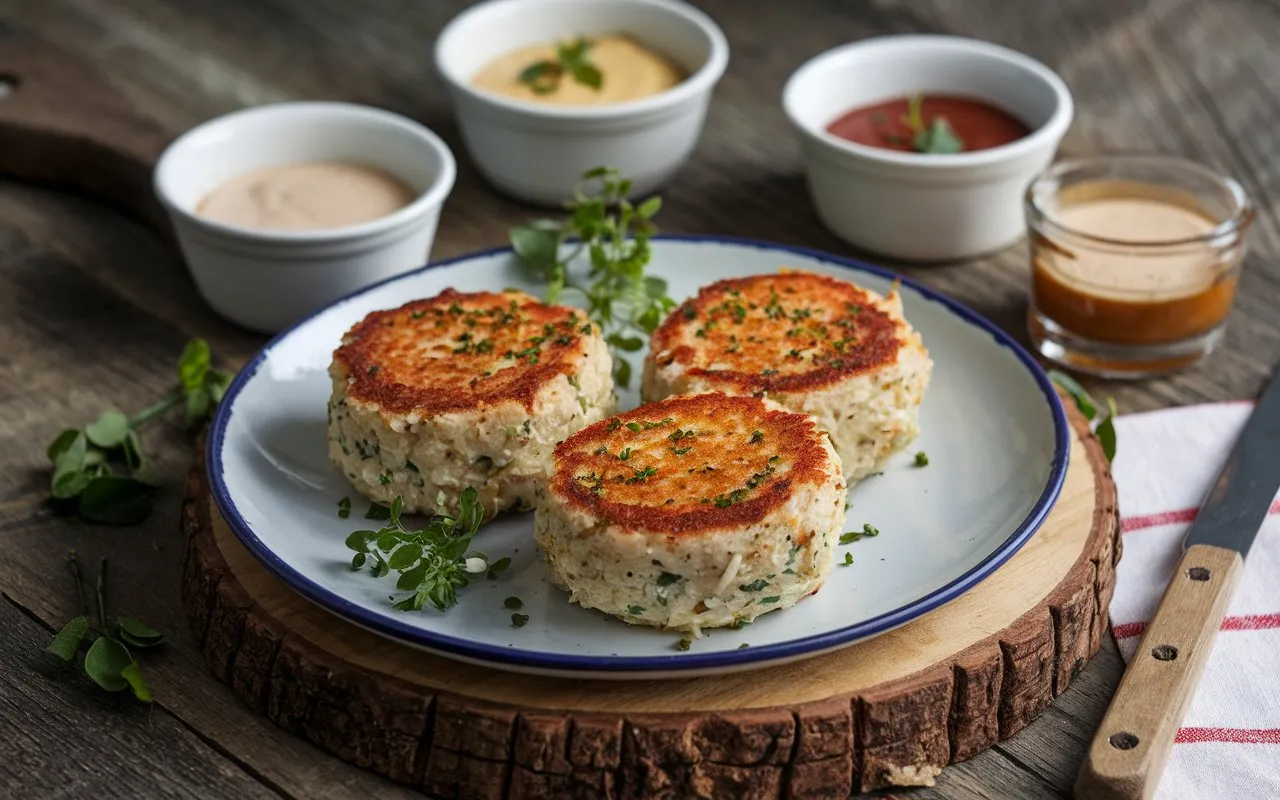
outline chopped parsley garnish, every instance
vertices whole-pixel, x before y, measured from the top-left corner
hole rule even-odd
[[[648,477],[654,476],[658,470],[654,467],[646,467],[641,469],[636,469],[634,475],[626,480],[627,484],[641,483],[646,481]]]
[[[673,441],[680,441],[680,440],[694,437],[697,434],[692,430],[684,430],[678,429],[667,437]]]
[[[626,422],[626,427],[630,430],[634,432],[638,432],[642,430],[642,426],[636,422]]]
[[[871,538],[879,535],[879,530],[868,523],[864,524],[863,531],[858,531],[846,532],[839,537],[839,544],[846,545],[856,542],[863,538]]]
[[[672,448],[672,452],[677,456],[682,456],[686,454],[692,450],[692,446],[688,446],[680,448]]]
[[[773,604],[779,602],[781,598],[780,596],[772,596],[768,597],[762,598],[757,601],[760,604]]]
[[[848,566],[853,564],[854,560],[852,554],[846,550],[843,562],[839,565],[844,566]]]
[[[528,615],[519,613],[513,613],[511,616],[511,623],[513,628],[521,628],[528,622],[530,618]]]
[[[339,518],[345,519],[350,516],[351,508],[351,501],[349,497],[344,497],[338,501],[338,514]]]
[[[770,584],[764,579],[758,579],[755,581],[748,584],[739,585],[739,590],[746,592],[757,592],[766,588]]]
[[[606,427],[606,431],[612,432],[623,424],[616,418],[611,419]]]
[[[518,610],[523,607],[523,601],[518,597],[512,596],[505,599],[503,604],[506,609]]]
[[[927,455],[924,451],[920,451],[915,454],[914,461],[914,467],[925,467],[930,463]]]
[[[645,607],[637,605],[629,605],[627,609],[628,613],[637,616],[643,615],[646,611]]]
[[[777,375],[779,370],[771,368],[767,368],[762,371],[762,375],[767,377]]]
[[[678,641],[676,645],[676,649],[682,651],[687,651],[691,648],[692,640],[690,637],[686,636]]]
[[[627,461],[629,459],[631,452],[631,447],[626,447],[618,454],[618,458],[623,461]]]
[[[390,476],[385,473],[380,473],[378,476],[381,485],[385,486],[390,484],[391,480]]]
[[[663,571],[657,580],[657,587],[664,587],[669,586],[682,580],[682,576],[677,574]]]
[[[759,430],[755,430],[751,436],[749,441],[753,444],[758,443],[763,441],[765,437],[763,432]]]
[[[714,505],[719,508],[726,508],[738,503],[745,499],[748,494],[747,490],[739,488],[734,490],[727,494],[721,494],[716,496],[713,500]]]
[[[695,308],[691,305],[687,305],[683,308],[682,312],[686,320],[693,321],[697,315]]]

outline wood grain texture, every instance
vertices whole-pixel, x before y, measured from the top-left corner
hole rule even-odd
[[[1199,543],[1188,548],[1182,557],[1093,740],[1076,785],[1075,795],[1082,800],[1146,800],[1154,795],[1176,735],[1212,649],[1217,634],[1244,569],[1244,562],[1239,551]]]
[[[95,688],[77,665],[67,665],[43,651],[53,633],[25,616],[13,604],[0,600],[0,625],[6,633],[0,640],[0,753],[0,784],[6,797],[82,797],[100,793],[103,771],[116,774],[121,784],[137,788],[139,795],[174,798],[270,798],[275,794],[204,743],[167,712],[136,702],[128,692],[109,696]],[[39,713],[16,699],[37,694],[45,699]]]
[[[1107,463],[1082,417],[1072,409],[1076,435],[1071,468],[1060,500],[1039,533],[1011,561],[969,594],[909,625],[841,651],[789,665],[707,679],[614,682],[540,678],[463,665],[381,639],[327,614],[285,587],[250,556],[212,507],[200,458],[189,477],[184,517],[188,548],[183,597],[191,629],[214,674],[255,710],[346,760],[441,797],[723,797],[840,796],[892,786],[931,785],[946,764],[970,757],[1023,729],[1061,693],[1099,646],[1092,633],[1106,624],[1105,594],[1115,567],[1119,530],[1115,491]]]
[[[1075,95],[1077,111],[1064,154],[1140,149],[1181,154],[1235,174],[1257,202],[1259,217],[1226,340],[1209,361],[1174,376],[1127,385],[1089,384],[1117,397],[1122,413],[1254,395],[1280,350],[1280,269],[1280,139],[1274,136],[1280,69],[1273,47],[1280,36],[1280,7],[1262,0],[1062,0],[1021,14],[994,0],[881,0],[873,4],[818,0],[697,0],[725,29],[733,52],[697,151],[666,192],[661,226],[669,232],[737,234],[859,255],[820,228],[806,196],[797,151],[777,100],[787,74],[815,52],[853,39],[881,33],[935,32],[977,36],[1027,52],[1061,73]],[[256,779],[285,796],[340,798],[396,796],[397,786],[324,754],[255,714],[214,681],[187,635],[179,598],[183,544],[171,534],[191,447],[176,427],[161,426],[146,435],[162,490],[156,516],[135,530],[107,530],[51,518],[41,505],[48,479],[42,448],[65,424],[90,420],[106,405],[140,409],[168,388],[174,358],[188,336],[205,335],[224,368],[242,364],[263,341],[223,323],[200,301],[177,256],[149,231],[85,201],[0,180],[0,530],[7,556],[0,560],[0,589],[48,626],[64,622],[73,601],[45,585],[67,546],[110,557],[128,577],[119,584],[124,607],[147,611],[175,640],[150,675],[162,705]],[[440,132],[460,157],[458,185],[445,208],[434,255],[442,258],[502,243],[507,227],[536,213],[489,191],[463,155],[443,88],[432,73],[430,45],[440,28],[465,1],[328,0],[0,0],[0,75],[14,38],[37,39],[75,55],[138,114],[170,137],[204,119],[242,106],[287,99],[341,99],[380,105],[416,118]],[[935,787],[895,793],[915,800],[1065,797],[1123,666],[1110,635],[1098,624],[1089,637],[1102,648],[1078,676],[1058,665],[1071,684],[1031,725],[970,760],[947,768]],[[980,261],[924,268],[896,264],[904,273],[967,304],[1025,341],[1026,252],[1019,246]],[[1001,715],[984,694],[1002,675],[984,655],[959,712],[998,730]],[[104,759],[92,787],[141,797],[150,792],[119,759]],[[57,713],[56,695],[39,689],[12,697],[29,717]],[[804,770],[818,776],[854,767],[833,755]],[[1105,607],[1115,576],[1102,575],[1096,602]],[[56,755],[57,740],[42,735],[39,745]],[[512,786],[533,771],[513,768]]]

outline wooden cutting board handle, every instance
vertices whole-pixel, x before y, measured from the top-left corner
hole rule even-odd
[[[90,196],[167,233],[169,224],[151,188],[151,173],[158,156],[170,137],[155,124],[143,117],[98,68],[56,47],[15,34],[0,33],[0,176],[57,186]]]
[[[1075,786],[1075,797],[1081,800],[1144,800],[1153,796],[1180,725],[1213,646],[1214,640],[1243,571],[1243,561],[1238,551],[1197,544],[1186,550],[1146,631],[1093,740]]]

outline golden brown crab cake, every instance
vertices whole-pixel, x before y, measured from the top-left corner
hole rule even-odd
[[[689,631],[746,623],[763,613],[789,607],[818,589],[830,571],[844,518],[845,486],[840,464],[826,434],[811,419],[756,397],[712,393],[668,398],[586,427],[556,446],[550,483],[538,489],[534,537],[545,555],[555,581],[569,590],[573,601],[635,623]]]
[[[830,434],[850,484],[876,471],[887,457],[910,442],[918,433],[918,411],[933,365],[919,335],[903,317],[901,299],[896,290],[886,298],[836,278],[806,272],[784,271],[774,274],[719,281],[704,288],[676,309],[652,335],[642,381],[642,397],[648,402],[672,395],[711,391],[766,396],[793,411],[809,414]]]
[[[547,305],[521,292],[465,293],[448,290],[433,298],[414,301],[396,309],[372,312],[346,334],[329,367],[334,386],[328,409],[329,456],[364,496],[384,504],[402,496],[405,512],[434,512],[442,492],[447,507],[454,508],[463,489],[473,485],[488,514],[531,505],[534,483],[547,478],[553,446],[581,427],[611,414],[617,405],[611,378],[612,358],[598,328],[576,309]]]

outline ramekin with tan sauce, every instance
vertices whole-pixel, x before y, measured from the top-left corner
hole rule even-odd
[[[217,313],[240,326],[262,332],[274,332],[358,289],[427,263],[441,209],[455,182],[456,166],[449,148],[430,130],[407,118],[374,108],[344,103],[293,102],[244,109],[201,124],[175,140],[162,154],[154,174],[155,191],[168,211],[182,251],[200,293]]]
[[[632,179],[635,196],[651,192],[669,180],[688,158],[698,140],[712,92],[728,63],[728,45],[722,32],[709,17],[688,4],[674,0],[489,0],[463,12],[445,27],[435,45],[435,63],[452,96],[464,144],[483,176],[502,192],[540,205],[558,205],[572,196],[573,187],[585,171],[601,165],[613,166]],[[482,74],[505,57],[521,59],[555,50],[555,45],[580,39],[610,42],[597,56],[610,62],[621,52],[614,37],[622,37],[669,62],[683,79],[654,93],[620,97],[618,102],[550,102],[509,86],[513,64],[502,66],[501,75],[492,80]],[[564,100],[582,99],[584,87],[565,87]],[[602,64],[603,92],[610,81],[610,63]]]

